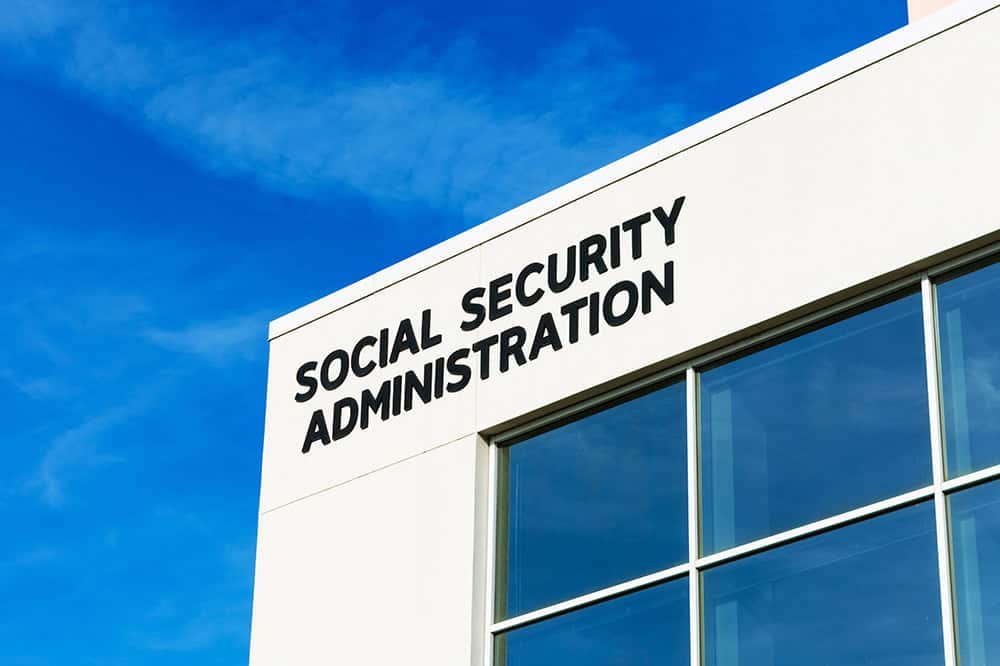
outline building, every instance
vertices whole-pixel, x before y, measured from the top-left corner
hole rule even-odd
[[[718,665],[844,664],[981,666],[1000,664],[1000,207],[1000,2],[956,4],[272,323],[251,664],[696,664]]]

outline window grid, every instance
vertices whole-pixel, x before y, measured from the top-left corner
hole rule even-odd
[[[700,555],[700,480],[698,456],[699,439],[698,386],[698,376],[694,366],[689,366],[685,372],[685,386],[687,394],[686,426],[687,442],[688,529],[689,561],[688,567],[689,595],[689,622],[690,654],[691,664],[701,664],[702,643],[701,620],[701,579],[696,564]]]
[[[704,570],[772,548],[927,500],[934,501],[945,666],[957,666],[957,645],[953,580],[947,506],[947,495],[975,485],[1000,478],[1000,464],[951,479],[945,479],[940,357],[935,287],[934,278],[1000,252],[1000,243],[995,243],[980,250],[942,264],[924,273],[911,275],[880,288],[698,358],[681,366],[673,367],[496,436],[491,441],[489,460],[488,524],[485,608],[486,628],[483,654],[485,666],[493,666],[495,635],[604,601],[654,584],[687,577],[689,582],[690,624],[690,666],[702,666],[703,622],[701,615],[701,574]],[[698,392],[699,368],[777,338],[919,284],[921,293],[930,426],[933,484],[906,493],[705,556],[701,555]],[[687,401],[686,416],[689,562],[496,622],[494,613],[496,547],[499,446],[515,438],[653,384],[684,377]]]
[[[946,501],[943,485],[945,476],[944,469],[944,449],[941,386],[941,368],[939,360],[939,342],[937,330],[937,312],[934,286],[929,276],[924,274],[921,279],[925,349],[932,456],[932,464],[941,610],[945,660],[946,666],[956,666],[956,642],[952,579],[951,554]]]

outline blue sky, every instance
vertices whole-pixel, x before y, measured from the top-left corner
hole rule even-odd
[[[0,303],[6,333],[0,351],[0,410],[4,424],[0,481],[0,663],[10,666],[45,664],[242,664],[247,660],[266,369],[266,322],[900,26],[906,21],[905,0],[787,0],[622,4],[509,2],[478,7],[436,0],[414,5],[336,2],[5,0],[0,6]]]

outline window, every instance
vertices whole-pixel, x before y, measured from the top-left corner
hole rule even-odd
[[[887,655],[905,655],[907,666],[940,666],[944,659],[938,585],[933,505],[925,503],[805,539],[705,571],[704,577],[705,666],[835,664],[840,665],[902,663],[899,659],[885,661]]]
[[[700,373],[702,516],[702,541],[705,553],[716,552],[929,484],[932,480],[924,350],[920,294],[912,294]]]
[[[513,666],[550,666],[560,664],[571,664],[575,666],[604,666],[610,664],[686,664],[688,660],[688,582],[682,579],[665,583],[534,624],[519,628],[498,636],[495,657],[495,663]]]
[[[950,497],[955,577],[960,663],[964,666],[987,666],[1000,663],[1000,597],[996,594],[1000,587],[1000,482],[994,482],[959,492]]]
[[[685,410],[685,384],[675,383],[601,410],[501,449],[501,492],[503,497],[498,558],[497,618],[516,615],[663,569],[687,560],[687,512]]]
[[[952,477],[1000,463],[1000,387],[1000,262],[943,282],[937,288],[946,443],[947,467]]]
[[[580,412],[497,447],[494,604],[489,626],[493,666],[532,666],[536,664],[686,664],[690,666],[794,666],[807,663],[993,666],[1000,658],[1000,444],[1000,263],[979,263],[901,280],[893,289],[829,311],[827,318],[777,332],[764,342],[734,347],[665,374],[675,379]]]

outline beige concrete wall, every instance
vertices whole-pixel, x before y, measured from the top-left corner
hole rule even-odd
[[[908,0],[908,16],[911,23],[956,2],[956,0]]]
[[[400,664],[432,664],[463,666],[482,662],[484,544],[487,449],[482,438],[467,437],[260,516],[250,666],[388,666]]]

